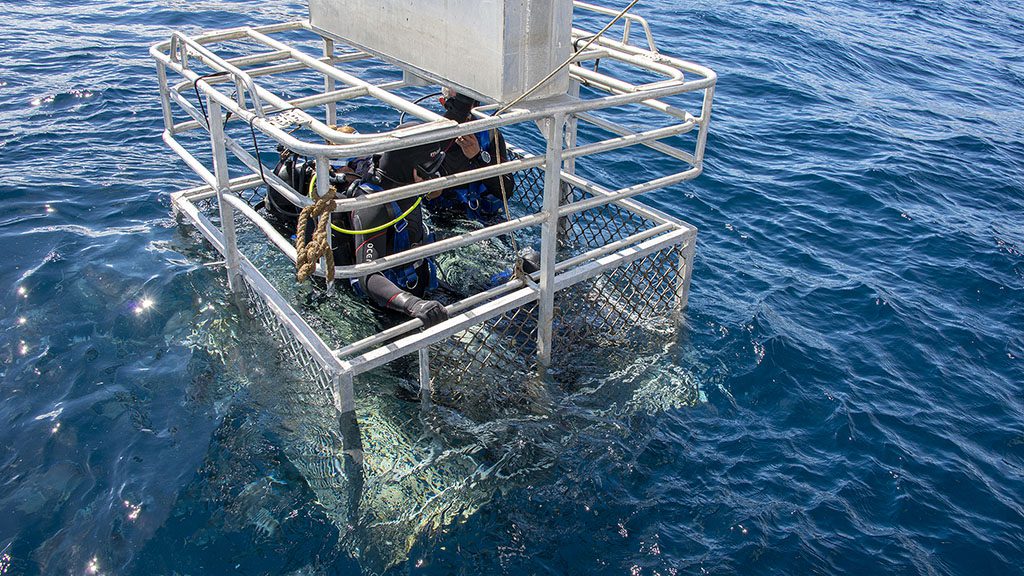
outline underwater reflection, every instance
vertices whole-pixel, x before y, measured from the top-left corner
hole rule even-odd
[[[154,551],[190,547],[189,555],[209,569],[213,549],[227,547],[239,565],[273,566],[283,571],[356,561],[363,573],[382,573],[408,560],[411,548],[477,512],[500,491],[541,481],[574,442],[571,437],[595,429],[621,430],[620,420],[640,411],[649,413],[696,404],[699,396],[695,380],[684,372],[664,373],[665,356],[676,353],[662,332],[624,341],[596,342],[575,357],[574,365],[547,378],[518,374],[477,372],[471,382],[437,382],[430,398],[418,399],[412,360],[357,378],[356,420],[340,422],[330,393],[300,373],[253,321],[234,332],[239,338],[232,345],[251,354],[220,348],[237,362],[226,369],[239,371],[246,392],[229,407],[210,447],[201,475],[179,500],[183,509],[170,514],[175,520],[161,529],[165,537],[175,537],[178,546],[165,541],[151,546]],[[316,559],[300,561],[292,551],[297,546],[316,551]],[[285,561],[267,559],[272,550],[285,555]],[[171,534],[194,532],[186,541]]]

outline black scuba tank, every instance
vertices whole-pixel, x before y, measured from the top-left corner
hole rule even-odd
[[[281,150],[279,161],[273,171],[275,175],[288,184],[300,194],[305,194],[308,189],[309,183],[315,173],[313,162],[299,158],[293,153],[287,150]],[[281,192],[275,186],[269,185],[265,204],[268,212],[281,226],[293,234],[296,227],[301,208],[293,203]]]
[[[316,171],[314,162],[297,156],[286,149],[282,149],[280,159],[273,173],[302,195],[306,195]],[[275,187],[271,185],[266,196],[265,207],[274,224],[285,237],[294,240],[302,208],[293,203]],[[346,266],[355,263],[353,236],[336,230],[332,231],[331,243],[336,266]],[[351,215],[347,213],[335,213],[331,219],[335,228],[351,229],[352,225]],[[315,225],[310,221],[306,227],[306,242],[311,241]]]

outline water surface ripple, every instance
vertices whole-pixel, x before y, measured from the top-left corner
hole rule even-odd
[[[394,373],[363,384],[368,451],[409,446],[385,467],[400,490],[425,490],[467,477],[438,507],[450,515],[402,545],[403,526],[346,526],[330,451],[329,412],[301,382],[291,382],[230,305],[220,271],[203,265],[212,255],[195,234],[175,228],[166,193],[189,184],[187,169],[163,146],[155,77],[146,49],[174,29],[194,31],[302,17],[299,4],[280,1],[137,2],[29,0],[4,4],[0,27],[0,234],[6,260],[0,283],[0,574],[345,574],[383,570],[413,574],[1023,574],[1024,554],[1024,33],[1024,4],[1016,0],[641,2],[636,10],[650,20],[663,50],[713,67],[720,75],[704,176],[689,185],[659,192],[647,201],[700,227],[699,246],[687,323],[676,346],[636,352],[609,376],[606,364],[588,364],[543,402],[533,388],[503,390],[516,417],[482,417],[484,403],[423,415],[399,393]],[[398,517],[405,505],[381,483],[377,511]],[[612,156],[606,170],[625,179],[632,159]],[[419,437],[418,417],[432,423],[435,437]]]

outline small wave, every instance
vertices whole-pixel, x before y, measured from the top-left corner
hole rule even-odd
[[[95,92],[87,89],[77,89],[66,92],[36,96],[29,101],[30,106],[35,107],[46,107],[51,106],[55,108],[65,106],[75,105],[79,104],[81,100],[91,99],[95,96]]]

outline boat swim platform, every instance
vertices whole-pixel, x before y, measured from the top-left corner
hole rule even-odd
[[[343,420],[354,411],[353,377],[406,357],[415,357],[423,399],[429,399],[434,382],[457,383],[529,375],[556,365],[580,346],[611,345],[636,329],[675,330],[687,302],[697,235],[695,228],[634,198],[691,180],[701,173],[716,76],[709,68],[659,53],[646,20],[628,13],[613,39],[573,27],[574,44],[592,43],[576,53],[569,68],[571,87],[568,94],[520,102],[502,111],[503,103],[483,101],[471,121],[459,124],[419,104],[416,98],[439,88],[420,71],[355,47],[302,21],[222,30],[191,36],[178,32],[150,49],[158,75],[164,127],[163,140],[196,174],[203,184],[171,194],[174,214],[196,228],[222,256],[228,283],[240,307],[276,337],[283,351],[331,396]],[[511,173],[517,184],[507,213],[473,230],[458,233],[435,227],[436,241],[366,263],[335,267],[336,279],[356,278],[428,257],[468,253],[484,245],[540,246],[541,270],[462,297],[447,304],[448,320],[427,328],[416,318],[367,334],[342,334],[301,313],[296,294],[303,290],[294,280],[295,247],[257,209],[263,188],[272,185],[299,207],[312,201],[274,175],[261,154],[279,146],[316,161],[316,195],[328,194],[330,163],[430,143],[497,128],[517,146],[506,161],[357,198],[338,199],[335,212],[347,212]],[[417,123],[383,131],[353,133],[337,129],[356,108],[400,113]],[[641,181],[621,185],[602,166],[610,151],[621,161],[623,150],[636,160],[636,167],[614,169]],[[320,283],[318,291],[341,307],[355,305],[344,290]],[[576,1],[576,14],[607,15],[616,13]],[[629,32],[637,26],[645,32],[638,42]],[[320,260],[316,274],[324,277],[327,263]],[[649,80],[638,84],[622,77]]]

